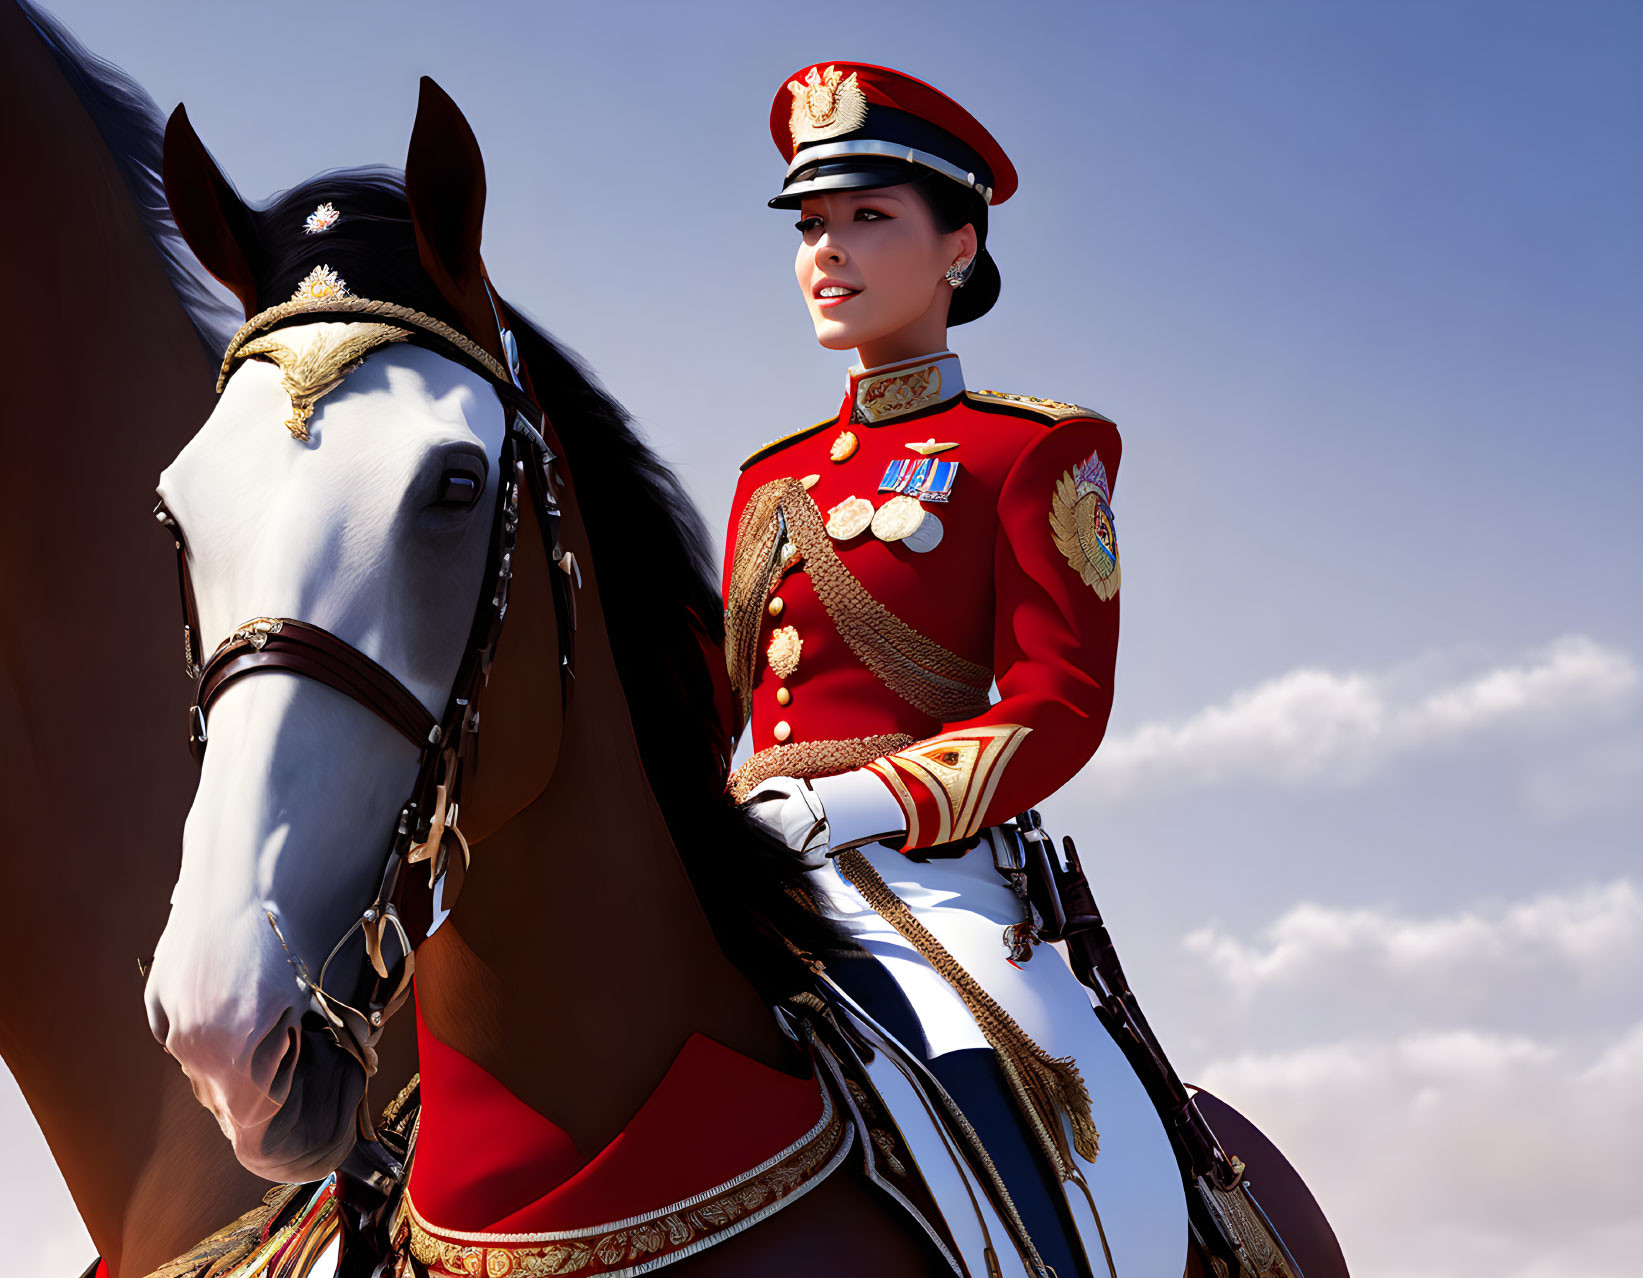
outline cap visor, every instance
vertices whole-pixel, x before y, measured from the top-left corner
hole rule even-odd
[[[872,189],[901,185],[916,179],[924,170],[915,165],[894,161],[880,161],[869,163],[853,160],[842,163],[824,164],[799,170],[790,177],[779,194],[768,201],[769,208],[798,208],[804,196],[839,191]]]

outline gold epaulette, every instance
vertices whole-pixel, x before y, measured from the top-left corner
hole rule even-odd
[[[1105,414],[1083,406],[1039,397],[986,390],[965,390],[964,396],[979,407],[1013,409],[1047,419],[1053,422],[1077,418],[1091,418],[1111,423],[1112,419]]]
[[[776,438],[760,447],[747,457],[739,468],[744,471],[750,466],[784,447],[833,424],[838,420],[836,416],[831,416],[806,427]]]

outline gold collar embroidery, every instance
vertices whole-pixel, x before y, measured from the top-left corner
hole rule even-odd
[[[870,369],[853,369],[850,376],[851,422],[875,426],[955,397],[965,388],[958,357],[949,352],[942,352],[902,363]]]

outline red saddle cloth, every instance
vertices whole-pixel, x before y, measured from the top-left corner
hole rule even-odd
[[[528,1234],[580,1228],[617,1221],[674,1204],[733,1179],[796,1142],[816,1125],[824,1111],[817,1079],[793,1077],[751,1059],[703,1035],[690,1036],[655,1091],[611,1142],[598,1151],[580,1152],[563,1129],[519,1099],[483,1068],[431,1034],[417,1013],[421,1077],[421,1115],[409,1192],[420,1216],[452,1231]]]

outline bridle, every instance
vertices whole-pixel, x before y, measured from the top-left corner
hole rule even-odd
[[[463,655],[442,715],[437,718],[384,666],[329,631],[298,618],[258,617],[239,626],[206,658],[182,529],[162,500],[154,512],[174,541],[183,618],[185,668],[195,684],[189,715],[189,747],[197,761],[204,761],[211,707],[228,685],[260,672],[279,671],[320,682],[364,706],[419,748],[417,776],[390,838],[374,898],[335,946],[316,977],[286,943],[275,916],[268,917],[310,1002],[340,1046],[374,1073],[374,1043],[387,1019],[409,994],[414,949],[434,926],[436,889],[469,854],[457,822],[463,775],[474,768],[480,720],[479,708],[507,611],[522,499],[530,501],[545,548],[558,571],[551,572],[558,635],[562,700],[568,708],[574,678],[575,586],[580,584],[580,567],[559,541],[560,510],[551,425],[521,380],[516,339],[496,312],[506,367],[464,334],[432,316],[393,304],[349,297],[282,304],[249,319],[229,345],[217,386],[220,394],[247,340],[292,318],[378,318],[409,330],[409,340],[484,374],[501,400],[507,417],[486,567]],[[426,861],[430,867],[425,889],[412,890],[407,867]],[[374,1135],[371,1116],[363,1095],[358,1116],[363,1136]],[[348,962],[356,933],[363,942],[359,963]]]

